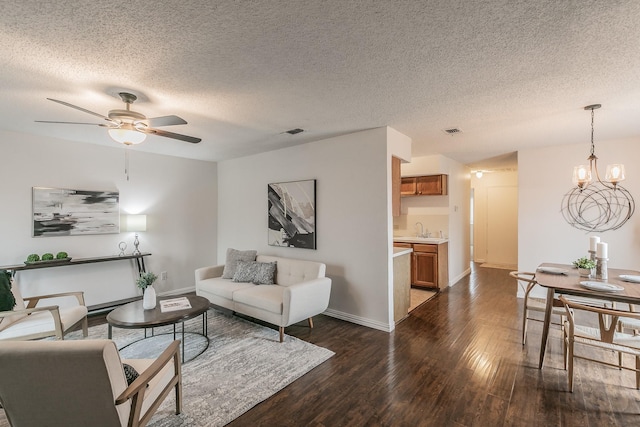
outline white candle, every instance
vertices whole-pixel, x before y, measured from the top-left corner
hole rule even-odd
[[[602,242],[598,242],[600,243],[597,243],[596,256],[597,258],[601,258],[604,259],[608,258],[608,247],[607,243]]]
[[[590,251],[596,251],[597,244],[600,242],[600,237],[596,236],[592,236],[589,238],[590,246]]]

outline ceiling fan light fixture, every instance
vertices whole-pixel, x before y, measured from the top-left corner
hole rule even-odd
[[[146,134],[139,131],[130,123],[123,123],[120,127],[116,128],[112,128],[108,129],[109,136],[115,141],[121,143],[125,145],[134,145],[142,143],[146,138]]]

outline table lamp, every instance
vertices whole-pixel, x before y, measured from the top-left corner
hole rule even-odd
[[[135,215],[124,215],[124,227],[125,231],[131,231],[135,232],[134,246],[135,248],[131,255],[140,255],[141,253],[138,248],[139,244],[138,236],[138,232],[142,231],[146,231],[146,215],[140,214]]]

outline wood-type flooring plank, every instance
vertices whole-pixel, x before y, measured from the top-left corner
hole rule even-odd
[[[567,392],[567,372],[563,369],[561,332],[557,325],[551,327],[543,370],[537,368],[541,335],[541,322],[530,322],[526,346],[522,346],[520,339],[522,300],[516,298],[517,285],[506,270],[474,266],[471,274],[416,309],[390,333],[376,330],[322,315],[314,317],[315,328],[311,329],[303,322],[286,328],[285,333],[332,350],[335,356],[230,423],[229,427],[256,426],[390,426],[451,426],[456,427],[483,426],[560,426],[575,427],[640,425],[640,391],[635,390],[634,374],[582,360],[575,361],[574,393]],[[90,318],[92,324],[104,322],[99,316]],[[631,367],[633,360],[627,356],[625,363]],[[586,353],[595,356],[593,350],[585,349]]]

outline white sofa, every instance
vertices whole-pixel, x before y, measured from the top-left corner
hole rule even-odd
[[[310,327],[313,327],[312,317],[325,311],[328,307],[331,287],[331,279],[324,276],[326,267],[323,263],[279,257],[258,255],[255,261],[264,263],[277,262],[275,281],[273,285],[246,283],[221,278],[225,265],[212,266],[200,268],[195,271],[196,294],[207,298],[211,303],[279,326],[280,342],[284,340],[284,328],[308,318]]]

